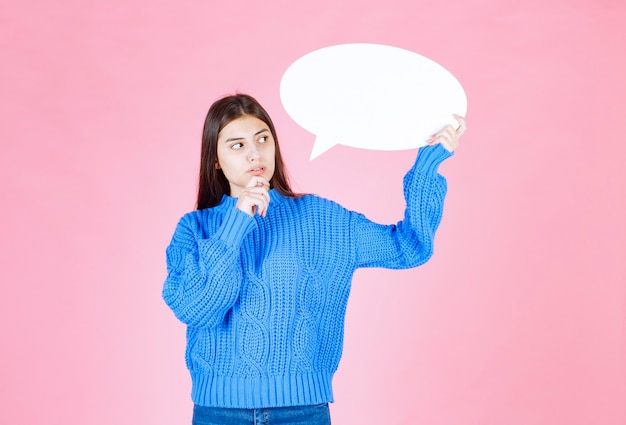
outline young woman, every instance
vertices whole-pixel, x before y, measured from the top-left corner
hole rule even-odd
[[[203,131],[197,210],[182,216],[166,252],[168,273],[163,290],[163,298],[178,318],[187,325],[186,363],[191,375],[195,425],[218,424],[330,424],[328,403],[333,401],[331,382],[341,357],[345,313],[353,272],[360,267],[410,268],[423,264],[432,256],[434,234],[441,220],[447,182],[436,172],[440,163],[452,155],[465,128],[464,118],[458,116],[459,128],[447,127],[432,137],[428,146],[420,148],[415,163],[404,179],[404,191],[407,205],[403,220],[394,225],[380,225],[331,201],[312,195],[297,195],[290,189],[274,126],[268,114],[256,100],[248,95],[240,94],[219,99],[209,108]]]

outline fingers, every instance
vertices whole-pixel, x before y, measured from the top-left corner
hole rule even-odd
[[[455,119],[459,122],[459,126],[456,130],[456,134],[457,133],[459,137],[463,135],[467,129],[466,125],[466,121],[464,117],[460,116],[461,115],[454,114]]]
[[[258,176],[254,176],[250,181],[246,187],[240,193],[235,207],[253,217],[255,213],[264,217],[266,214],[268,205],[270,201],[270,197],[268,191],[270,186],[268,181],[262,177]]]
[[[459,122],[459,127],[455,129],[452,125],[448,125],[440,131],[431,136],[431,138],[427,141],[427,145],[431,146],[433,145],[440,144],[448,151],[452,152],[458,148],[460,138],[466,130],[466,123],[464,117],[455,114],[454,117]]]
[[[235,207],[253,217],[255,213],[265,217],[270,198],[269,194],[265,188],[260,186],[258,187],[244,189],[240,194]]]
[[[443,129],[437,133],[432,136],[427,143],[429,146],[440,144],[446,149],[451,152],[455,150],[458,146],[459,140],[458,132],[457,134],[456,131],[452,126],[448,126]]]
[[[240,196],[237,201],[236,208],[246,213],[251,216],[254,216],[255,213],[260,215],[264,217],[266,213],[268,205],[270,200],[269,195],[266,191],[263,193],[257,193],[246,190],[240,194]]]
[[[270,186],[270,185],[268,181],[264,177],[260,176],[253,176],[250,180],[246,186],[247,188],[256,187],[266,187],[268,191]]]

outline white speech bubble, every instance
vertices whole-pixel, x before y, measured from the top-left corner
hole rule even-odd
[[[461,84],[450,72],[434,61],[411,51],[391,46],[359,43],[330,46],[306,54],[290,65],[283,75],[280,86],[280,95],[285,110],[299,125],[316,136],[310,161],[337,144],[358,148],[386,151],[412,149],[425,145],[430,136],[447,125],[458,125],[452,114],[465,116],[467,108],[467,98]]]

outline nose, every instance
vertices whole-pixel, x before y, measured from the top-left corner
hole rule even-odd
[[[250,148],[248,154],[248,158],[250,162],[258,161],[260,157],[260,154],[257,147],[253,144],[250,145]]]

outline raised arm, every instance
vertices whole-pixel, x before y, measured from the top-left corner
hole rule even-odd
[[[404,194],[406,206],[403,220],[394,225],[381,225],[370,221],[361,215],[357,215],[354,221],[354,229],[357,240],[357,267],[409,268],[423,264],[432,256],[435,233],[441,221],[447,186],[445,178],[438,173],[438,167],[446,158],[450,157],[458,146],[460,137],[466,130],[465,120],[459,116],[455,116],[461,125],[456,129],[449,125],[431,137],[427,146],[420,148],[414,165],[404,178]]]

